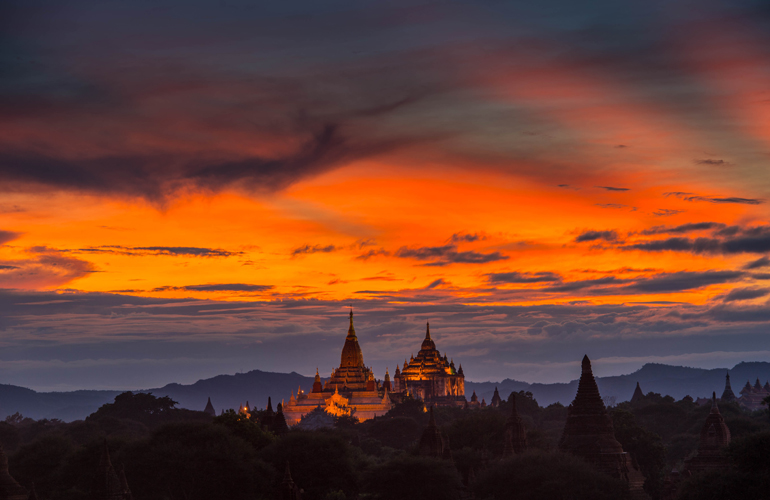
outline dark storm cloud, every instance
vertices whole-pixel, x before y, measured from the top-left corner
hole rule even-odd
[[[300,247],[293,249],[291,252],[292,257],[305,254],[324,253],[330,253],[339,250],[340,248],[334,245],[311,245],[307,244]]]
[[[612,242],[617,240],[618,236],[617,232],[614,230],[598,231],[585,231],[575,238],[574,242],[583,242],[590,241],[603,240]]]
[[[712,285],[733,282],[743,278],[745,273],[737,271],[712,271],[698,272],[683,271],[671,273],[660,273],[655,275],[621,279],[614,276],[608,276],[600,278],[567,282],[542,288],[536,291],[565,293],[570,292],[585,293],[591,295],[616,295],[674,293],[706,287]]]
[[[12,231],[0,230],[0,245],[7,243],[14,240],[18,238],[22,233]]]
[[[666,192],[663,196],[673,196],[681,199],[685,201],[694,202],[702,201],[707,202],[721,204],[739,204],[758,205],[764,203],[764,200],[752,198],[734,197],[717,197],[703,196],[692,193],[684,192]]]
[[[767,255],[760,258],[745,265],[743,268],[744,269],[748,270],[761,268],[770,266],[770,259]]]
[[[357,159],[365,158],[392,150],[399,146],[399,140],[385,140],[377,142],[360,141],[341,134],[339,124],[326,124],[292,153],[282,157],[258,157],[223,159],[212,158],[207,161],[186,157],[181,153],[174,155],[144,156],[128,154],[121,156],[105,156],[77,159],[50,156],[35,152],[0,152],[0,178],[8,185],[39,185],[62,189],[108,194],[114,194],[143,197],[156,202],[163,202],[166,196],[177,190],[191,188],[213,192],[232,187],[249,191],[275,191],[283,189],[307,176],[315,175]]]
[[[81,248],[74,250],[64,250],[73,253],[80,253],[93,254],[100,253],[124,255],[159,255],[172,256],[195,257],[226,257],[242,255],[242,252],[233,252],[219,249],[200,247],[169,247],[163,246],[133,247],[113,245],[105,245],[105,246]]]
[[[649,229],[641,231],[639,234],[647,235],[666,234],[680,234],[689,232],[705,230],[722,229],[727,227],[725,224],[713,222],[702,222],[698,223],[690,223],[677,226],[655,226]]]
[[[770,294],[770,289],[761,289],[743,288],[738,289],[734,289],[729,292],[722,301],[729,302],[747,300],[763,297]]]
[[[227,283],[223,284],[207,284],[199,285],[177,286],[166,286],[154,288],[152,292],[169,291],[192,291],[215,292],[221,291],[244,292],[261,292],[270,290],[275,287],[272,285],[259,285],[236,283]]]
[[[549,272],[537,272],[533,273],[527,272],[517,272],[512,272],[490,273],[484,275],[490,284],[521,284],[528,283],[551,282],[561,281],[561,277],[557,273]]]
[[[635,283],[622,287],[620,292],[645,293],[670,293],[684,291],[701,288],[712,285],[733,282],[743,277],[744,273],[737,271],[716,271],[696,272],[682,271],[673,273],[663,273],[639,280]]]
[[[596,188],[605,189],[603,190],[612,191],[621,192],[630,190],[630,188],[619,187],[607,186],[593,186]]]
[[[398,258],[414,259],[420,261],[433,261],[422,265],[427,266],[444,266],[455,263],[464,264],[478,264],[506,260],[510,258],[499,252],[484,253],[473,251],[458,251],[457,246],[454,243],[435,247],[420,247],[416,248],[406,247],[402,247],[393,254]]]
[[[621,284],[627,282],[626,280],[621,280],[613,276],[608,276],[606,277],[588,280],[581,280],[569,282],[559,285],[542,288],[541,291],[552,292],[571,292],[599,286],[614,285]]]
[[[770,226],[741,227],[732,226],[719,229],[713,233],[712,237],[689,238],[683,237],[676,237],[658,240],[643,241],[618,247],[627,250],[639,250],[652,252],[669,251],[689,252],[699,254],[728,254],[751,253],[765,253],[770,251]]]

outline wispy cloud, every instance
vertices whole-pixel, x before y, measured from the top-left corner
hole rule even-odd
[[[300,247],[296,248],[291,251],[291,256],[294,257],[305,254],[324,253],[330,253],[339,250],[340,248],[334,245],[311,245],[307,244]]]

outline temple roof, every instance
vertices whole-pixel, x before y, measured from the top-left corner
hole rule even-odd
[[[726,446],[730,443],[731,437],[729,429],[725,423],[724,419],[719,410],[716,399],[715,393],[712,393],[712,408],[701,430],[701,442],[698,450],[717,449]]]
[[[216,413],[214,408],[209,397],[206,405],[203,411],[208,414],[213,415],[211,416],[216,416]]]
[[[721,400],[726,401],[733,401],[737,399],[731,387],[729,371],[726,375],[726,381],[725,388],[721,396]]]
[[[435,343],[432,339],[430,333],[429,322],[426,326],[426,333],[419,352],[416,357],[412,356],[409,362],[405,362],[401,375],[408,378],[436,375],[456,375],[458,374],[447,360],[446,355],[442,356],[440,352],[436,349]]]
[[[579,382],[576,397],[568,409],[568,416],[560,444],[560,449],[580,455],[599,453],[623,453],[622,446],[615,438],[612,422],[603,402],[593,375],[589,358],[585,355],[582,362],[582,372]]]
[[[631,399],[631,402],[636,402],[641,400],[644,398],[644,394],[640,387],[640,385],[638,381],[637,382],[636,387]]]
[[[14,500],[27,500],[27,490],[20,485],[9,473],[8,466],[8,460],[3,448],[0,444],[0,494],[4,494],[3,499]]]
[[[339,368],[333,370],[331,377],[324,386],[324,390],[328,392],[334,389],[341,389],[344,391],[366,391],[370,371],[364,364],[362,352],[358,342],[353,322],[353,312],[351,309],[350,314],[350,324],[341,355],[341,362]]]

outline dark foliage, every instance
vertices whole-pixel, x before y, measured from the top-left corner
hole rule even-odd
[[[450,461],[424,457],[405,455],[370,469],[365,476],[364,483],[365,492],[373,499],[378,500],[450,500],[459,499],[463,488],[458,472]]]
[[[588,500],[620,500],[629,498],[626,485],[621,481],[602,474],[580,459],[566,454],[531,452],[492,464],[488,469],[479,473],[472,487],[477,499],[484,500],[530,500],[553,499]]]

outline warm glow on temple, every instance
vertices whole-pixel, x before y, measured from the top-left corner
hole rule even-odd
[[[308,394],[299,389],[295,398],[293,392],[288,402],[282,407],[288,425],[298,424],[303,416],[318,408],[333,416],[351,416],[363,421],[384,414],[405,397],[414,397],[432,405],[449,406],[463,406],[467,405],[464,393],[464,375],[461,367],[455,371],[454,362],[447,359],[446,354],[442,357],[430,335],[429,324],[417,358],[413,357],[410,363],[404,362],[403,371],[397,366],[392,383],[387,369],[383,382],[375,379],[373,371],[364,364],[363,354],[357,338],[353,322],[353,310],[349,315],[349,327],[341,355],[340,366],[333,370],[329,379],[322,383],[320,373],[316,372],[312,392]]]

